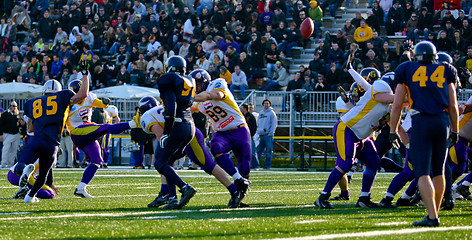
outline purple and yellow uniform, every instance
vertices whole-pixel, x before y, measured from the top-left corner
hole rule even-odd
[[[118,116],[118,110],[116,106],[112,105],[108,105],[108,106],[105,110],[107,117],[105,120],[106,123],[111,124],[113,123],[113,119],[116,119]],[[104,163],[107,163],[110,152],[109,147],[109,143],[111,135],[112,134],[106,134],[105,137],[103,145],[103,157]]]
[[[211,151],[214,156],[221,154],[226,155],[226,153],[232,150],[237,160],[239,172],[244,176],[248,176],[250,171],[250,164],[252,156],[251,143],[251,137],[244,116],[239,109],[235,100],[229,89],[225,80],[221,78],[219,78],[210,83],[206,90],[208,92],[215,90],[222,92],[225,96],[219,100],[210,100],[198,103],[197,108],[210,119],[212,128],[214,132],[210,145]],[[216,158],[217,163],[229,174],[233,176],[235,171],[233,167],[227,165],[219,162],[219,157]]]
[[[459,140],[453,147],[449,148],[448,161],[451,165],[453,182],[454,181],[463,174],[466,168],[471,142],[472,144],[472,112],[464,114],[460,117],[459,126]],[[467,100],[466,104],[472,104],[472,96]]]
[[[204,144],[204,138],[202,133],[200,130],[196,129],[194,138],[190,142],[185,148],[184,153],[195,163],[199,166],[207,173],[211,175],[213,170],[216,165],[207,149]],[[165,121],[163,114],[164,108],[163,106],[156,106],[143,114],[140,120],[141,126],[144,131],[149,134],[153,134],[152,127],[157,124],[163,129]]]
[[[37,193],[36,196],[41,199],[51,199],[55,197],[55,194],[53,189],[46,184],[44,184]],[[15,172],[15,168],[17,164],[16,164],[10,168],[10,170],[7,175],[7,178],[10,183],[16,186],[19,186],[19,182],[20,178]],[[28,180],[27,186],[30,188],[33,186],[36,181],[36,179],[34,176],[37,172],[39,168],[39,162],[38,160],[34,163],[34,168],[33,172],[31,176]]]

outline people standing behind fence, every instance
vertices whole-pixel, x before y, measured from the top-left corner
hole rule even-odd
[[[259,160],[258,160],[256,152],[256,148],[254,140],[254,137],[257,131],[257,120],[251,112],[249,112],[249,105],[245,103],[243,104],[242,104],[240,108],[246,120],[246,122],[250,131],[251,138],[252,156],[251,165],[251,169],[258,169],[260,166]]]
[[[20,115],[18,109],[18,104],[14,101],[10,102],[8,111],[1,114],[0,121],[0,139],[3,143],[1,167],[8,168],[12,166],[15,162],[16,157],[18,148],[21,140],[20,133],[20,127],[25,125],[24,121]]]
[[[262,102],[263,110],[259,112],[257,123],[258,124],[257,131],[260,137],[260,142],[257,148],[257,153],[259,161],[263,160],[262,159],[262,154],[264,151],[264,169],[270,169],[272,162],[273,144],[273,140],[274,134],[277,128],[277,116],[272,107],[271,106],[271,101],[268,99],[266,99]]]

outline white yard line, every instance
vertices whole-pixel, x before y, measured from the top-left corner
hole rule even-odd
[[[312,219],[314,220],[309,220],[297,221],[293,223],[300,224],[309,224],[314,223],[327,222],[327,220],[319,219]]]
[[[354,238],[373,237],[389,235],[401,235],[418,233],[433,232],[457,231],[464,230],[472,230],[472,226],[452,226],[450,227],[423,228],[410,228],[394,230],[390,230],[372,231],[351,233],[333,234],[327,234],[312,236],[297,237],[283,238],[274,238],[271,240],[322,240],[327,239],[350,238]]]
[[[250,220],[252,218],[220,218],[216,219],[211,219],[212,221],[221,222],[225,222],[240,221]]]

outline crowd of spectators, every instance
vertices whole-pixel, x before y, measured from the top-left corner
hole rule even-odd
[[[221,0],[217,1],[201,0],[133,0],[37,0],[33,1],[0,1],[0,13],[4,16],[0,22],[0,78],[1,83],[13,81],[40,84],[50,79],[58,79],[64,86],[77,77],[77,64],[82,57],[91,60],[92,89],[123,84],[156,87],[156,82],[164,72],[164,65],[170,56],[179,55],[187,59],[187,72],[200,68],[207,70],[213,79],[220,77],[226,79],[232,90],[239,89],[244,97],[246,89],[250,86],[269,91],[282,89],[291,90],[302,88],[312,91],[335,90],[339,85],[349,89],[352,80],[347,72],[347,58],[355,68],[374,67],[383,72],[391,71],[406,58],[402,56],[411,44],[423,39],[432,41],[440,51],[445,51],[451,54],[457,67],[467,71],[472,69],[472,27],[470,23],[470,3],[436,6],[433,1],[426,0],[410,2],[405,0],[373,1],[365,19],[359,11],[353,19],[346,19],[343,27],[334,33],[319,31],[328,12],[334,18],[343,1],[271,0]],[[290,59],[293,47],[309,44],[317,40],[318,46],[308,66],[300,66],[300,71],[290,75]],[[312,18],[316,27],[311,40],[303,40],[298,27],[305,18]],[[405,43],[392,44],[382,32],[386,32],[388,36],[405,35]],[[19,36],[19,32],[28,32],[28,42]],[[441,25],[439,33],[435,31],[434,25]],[[266,81],[259,81],[265,77]]]

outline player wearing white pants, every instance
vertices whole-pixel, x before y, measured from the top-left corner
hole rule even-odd
[[[11,134],[5,133],[3,135],[3,144],[2,155],[2,159],[1,163],[2,167],[8,168],[12,166],[15,162],[17,151],[21,140],[20,135],[19,133],[15,134]]]

